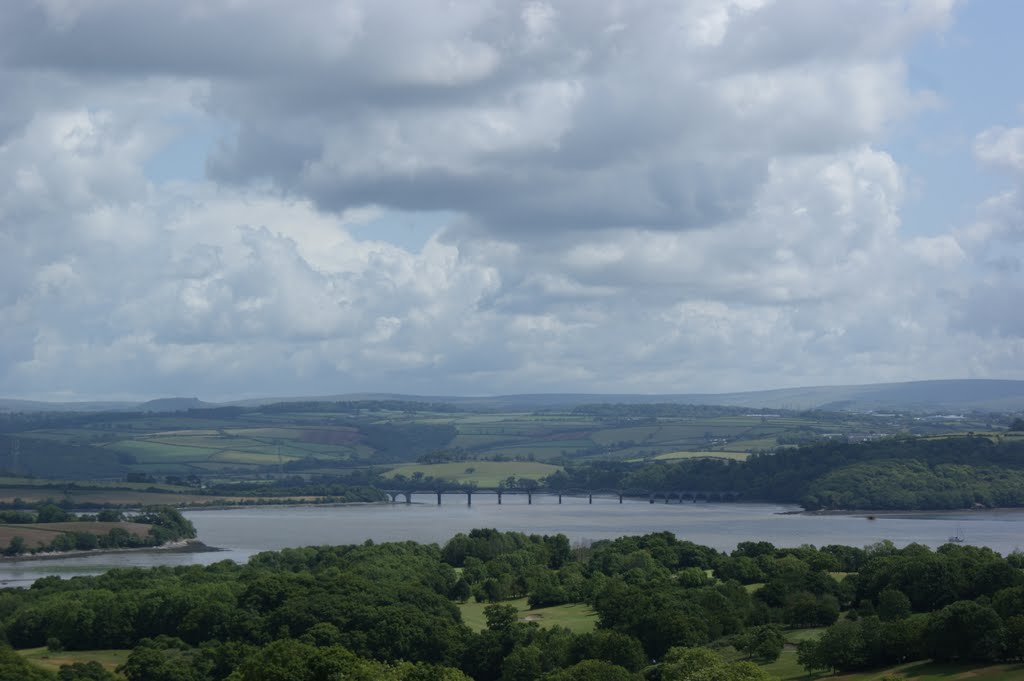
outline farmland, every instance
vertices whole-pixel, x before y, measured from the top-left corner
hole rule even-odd
[[[326,403],[286,403],[261,406],[202,409],[172,413],[51,414],[7,417],[0,438],[0,485],[0,503],[37,503],[51,498],[79,504],[209,503],[208,486],[226,483],[269,481],[298,476],[354,476],[414,479],[431,478],[490,487],[510,478],[538,480],[566,466],[605,461],[633,464],[701,459],[742,461],[755,452],[820,441],[857,441],[908,433],[939,437],[970,427],[982,433],[987,425],[983,420],[947,422],[910,416],[817,412],[806,413],[685,405],[598,405],[538,411],[470,411],[452,406],[406,402],[367,401]],[[89,489],[87,480],[106,487]]]

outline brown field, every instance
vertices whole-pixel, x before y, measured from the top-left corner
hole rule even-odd
[[[57,533],[50,531],[37,529],[33,529],[33,525],[0,525],[0,547],[6,548],[14,537],[19,536],[23,538],[25,542],[25,546],[29,549],[39,548],[50,544]]]

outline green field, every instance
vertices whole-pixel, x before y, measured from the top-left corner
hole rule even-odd
[[[569,604],[544,608],[530,609],[526,598],[502,602],[501,604],[515,606],[519,611],[520,620],[526,622],[535,622],[542,627],[559,626],[569,629],[575,633],[581,633],[592,631],[596,625],[597,616],[586,604]],[[475,631],[483,630],[486,625],[484,610],[489,603],[471,602],[458,604],[465,624]]]
[[[400,474],[410,478],[419,473],[423,475],[461,484],[474,482],[481,487],[494,487],[511,476],[537,480],[558,471],[560,467],[537,462],[510,462],[467,461],[462,462],[435,464],[409,464],[399,466],[385,473],[385,477],[392,478]]]

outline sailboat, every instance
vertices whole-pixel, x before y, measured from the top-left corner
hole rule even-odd
[[[963,543],[964,539],[962,527],[959,524],[956,529],[956,533],[948,538],[947,543]]]

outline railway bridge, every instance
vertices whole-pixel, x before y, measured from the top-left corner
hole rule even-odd
[[[510,488],[488,487],[467,488],[461,487],[423,488],[381,489],[389,497],[392,503],[399,503],[399,499],[404,499],[404,503],[411,504],[413,494],[436,494],[437,505],[441,505],[443,495],[466,495],[467,505],[472,505],[473,495],[495,495],[499,506],[505,496],[527,496],[527,504],[532,504],[534,495],[558,497],[558,505],[562,503],[564,497],[581,498],[586,497],[589,504],[593,504],[594,497],[616,499],[620,504],[626,499],[646,499],[652,504],[662,500],[665,505],[673,501],[680,503],[687,501],[736,501],[741,495],[737,491],[711,492],[699,490],[676,490],[614,489],[609,488],[595,489],[580,489],[576,488],[556,489],[538,487],[534,488]]]

